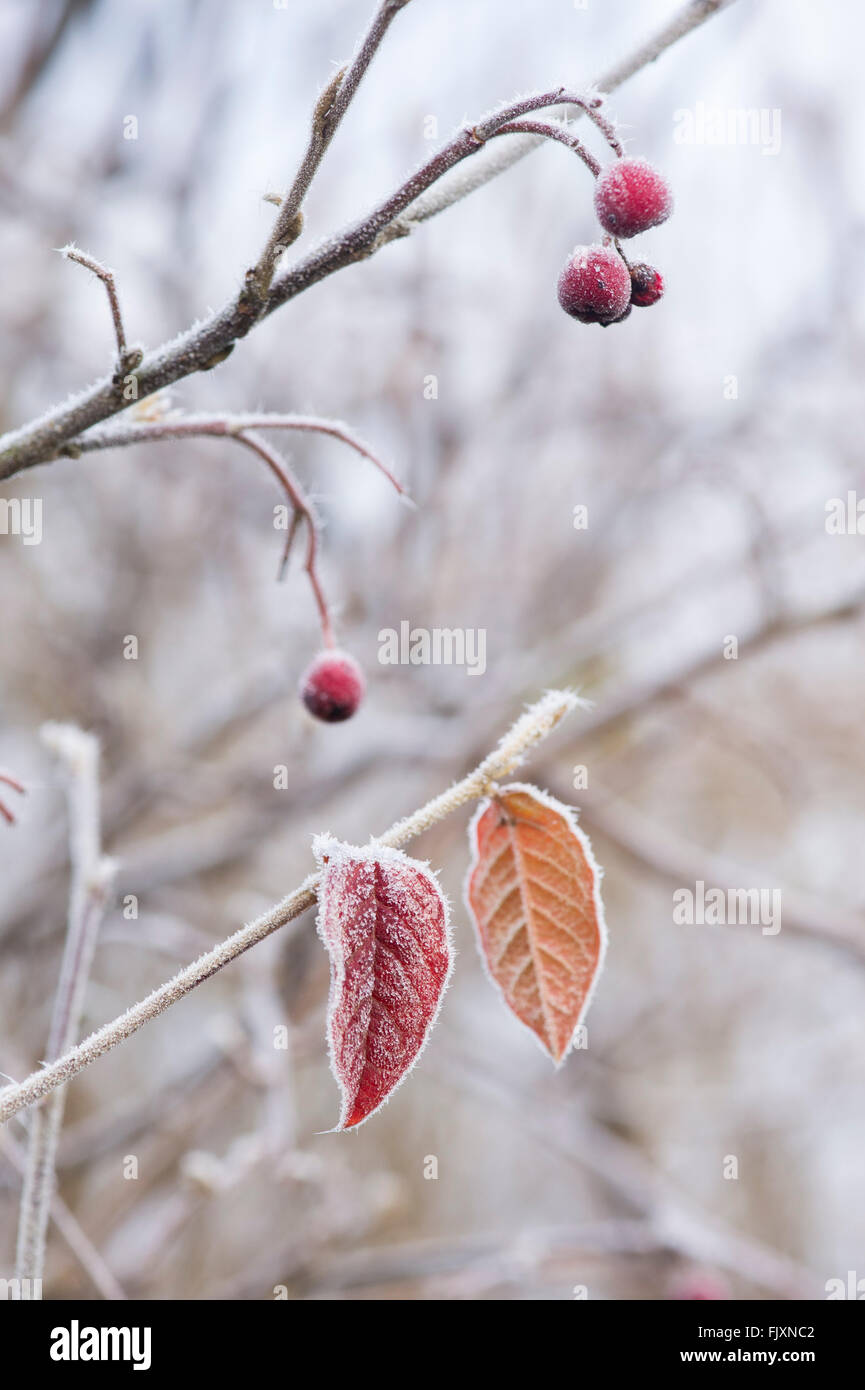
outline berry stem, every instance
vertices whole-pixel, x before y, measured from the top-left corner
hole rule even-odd
[[[493,136],[507,134],[526,134],[540,136],[558,141],[576,153],[596,178],[600,172],[601,165],[579,140],[562,123],[542,121],[537,119],[518,119],[506,123],[493,132]]]
[[[336,640],[329,608],[321,583],[318,570],[319,524],[311,503],[285,460],[270,447],[257,431],[266,429],[308,431],[326,434],[345,443],[374,464],[402,497],[409,501],[406,489],[365,443],[340,422],[304,416],[261,413],[187,416],[162,422],[125,425],[112,429],[92,432],[65,446],[63,452],[72,455],[108,448],[194,437],[233,438],[256,453],[276,476],[291,505],[293,512],[277,574],[278,581],[284,578],[291,549],[301,523],[305,524],[307,532],[307,551],[304,565],[319,614],[323,643],[329,649],[335,648]]]
[[[280,567],[280,576],[284,573],[290,547],[301,518],[306,527],[307,547],[304,567],[307,574],[319,614],[323,643],[328,649],[334,649],[336,643],[329,609],[318,574],[318,554],[319,526],[311,503],[284,460],[257,434],[247,431],[241,431],[234,434],[234,438],[257,454],[268,466],[281,484],[294,510],[294,516],[288,534]]]
[[[311,502],[287,463],[258,433],[257,429],[297,429],[326,433],[347,443],[363,456],[375,463],[402,496],[406,491],[376,456],[341,424],[308,417],[271,415],[225,415],[220,416],[191,416],[164,422],[126,426],[85,436],[66,447],[71,454],[147,442],[157,442],[193,437],[234,439],[252,451],[265,462],[280,484],[293,511],[277,574],[278,581],[284,577],[291,548],[301,522],[305,524],[307,532],[307,549],[304,567],[308,576],[319,615],[324,645],[330,649],[336,645],[331,617],[318,572],[319,523]]]
[[[599,109],[603,103],[604,97],[599,96],[592,98],[574,98],[572,104],[580,108],[604,136],[611,149],[621,159],[624,155],[624,149],[619,140],[614,125]]]

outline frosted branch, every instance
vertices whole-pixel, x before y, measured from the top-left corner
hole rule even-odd
[[[409,0],[382,0],[350,63],[340,68],[323,90],[314,108],[308,144],[290,189],[280,203],[280,210],[269,238],[256,266],[247,274],[247,298],[251,312],[259,312],[263,306],[280,256],[299,236],[303,225],[302,204],[324,156],[350,104],[392,21]]]
[[[96,738],[72,725],[46,724],[42,730],[43,740],[62,762],[68,775],[69,832],[72,872],[67,936],[50,1027],[47,1056],[50,1063],[70,1049],[79,1033],[85,995],[96,939],[116,870],[115,863],[100,856],[99,781],[99,747]],[[56,1158],[65,1105],[65,1090],[56,1088],[47,1107],[35,1111],[30,1124],[17,1239],[16,1275],[17,1279],[42,1279],[47,1229],[54,1194]]]
[[[74,1214],[62,1199],[56,1193],[51,1202],[51,1218],[58,1233],[89,1278],[103,1299],[111,1301],[124,1301],[127,1296],[98,1250],[83,1230]],[[24,1147],[17,1142],[8,1131],[1,1131],[0,1136],[0,1151],[23,1178],[27,1168],[27,1156]]]
[[[66,446],[63,452],[76,457],[79,453],[116,447],[194,437],[230,438],[252,451],[265,463],[277,479],[292,510],[292,519],[288,528],[277,577],[283,579],[299,524],[305,525],[307,536],[306,556],[304,565],[318,610],[324,645],[331,648],[336,645],[332,621],[318,570],[320,525],[312,503],[287,462],[257,432],[262,429],[307,431],[326,434],[347,444],[377,467],[400,494],[406,496],[404,488],[376,455],[343,424],[314,417],[268,414],[226,415],[197,415],[155,423],[130,425],[86,435]]]
[[[721,11],[733,4],[735,0],[688,0],[668,22],[595,80],[590,87],[608,94],[620,87],[637,73],[654,62],[667,50]],[[414,226],[444,211],[506,171],[540,145],[539,137],[527,137],[486,152],[468,171],[449,178],[427,193],[412,206],[406,219]],[[567,113],[572,119],[579,114],[578,109]]]
[[[111,429],[87,432],[58,451],[60,456],[76,457],[82,453],[111,448],[197,436],[232,437],[246,430],[283,430],[324,434],[345,444],[372,463],[401,495],[406,496],[406,490],[392,472],[362,439],[344,422],[311,416],[279,413],[221,413],[188,415],[158,423],[122,424]]]
[[[247,284],[235,299],[173,340],[148,354],[135,371],[141,398],[195,373],[211,368],[226,358],[237,340],[245,336],[260,319],[342,267],[369,256],[393,239],[409,234],[419,223],[442,211],[509,168],[542,141],[538,135],[520,135],[471,161],[470,173],[453,176],[457,166],[468,155],[482,150],[491,131],[463,132],[459,149],[452,149],[421,177],[415,176],[393,196],[345,232],[324,242],[271,284],[263,307],[251,306]],[[0,480],[57,457],[63,446],[86,430],[123,410],[126,404],[118,395],[115,376],[110,376],[28,424],[0,438]],[[610,93],[715,14],[734,0],[689,0],[667,24],[594,82],[593,87]],[[585,98],[560,88],[556,99],[559,104],[577,103]],[[338,112],[347,95],[343,81],[333,95],[333,109]],[[499,112],[499,125],[508,121],[507,108]],[[519,112],[511,108],[510,120],[532,108],[522,107]],[[288,215],[285,199],[280,210]]]
[[[42,1099],[131,1036],[247,950],[293,920],[316,903],[318,876],[313,872],[281,902],[207,952],[155,991],[42,1069],[22,1081],[0,1089],[0,1124]],[[471,773],[409,817],[399,821],[373,843],[398,848],[463,805],[487,793],[496,779],[512,774],[532,748],[552,732],[564,716],[579,705],[576,695],[567,691],[550,691],[518,719],[490,755]]]
[[[117,351],[117,361],[116,378],[120,379],[140,364],[143,354],[140,348],[131,349],[127,347],[126,339],[114,273],[94,258],[80,251],[72,245],[62,248],[61,254],[66,258],[90,270],[105,286],[114,328]]]

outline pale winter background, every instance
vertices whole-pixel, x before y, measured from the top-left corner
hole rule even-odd
[[[363,841],[461,774],[543,687],[571,682],[593,701],[533,762],[531,777],[578,806],[604,868],[611,951],[589,1018],[589,1044],[557,1073],[486,985],[461,901],[466,815],[456,815],[414,846],[438,866],[455,905],[458,972],[420,1067],[385,1110],[355,1135],[324,1134],[339,1113],[322,1037],[328,968],[310,920],[253,951],[72,1083],[60,1163],[61,1196],[130,1297],[293,1299],[535,1299],[672,1297],[696,1275],[737,1297],[822,1297],[827,1279],[865,1276],[865,957],[862,537],[826,534],[826,500],[862,489],[865,198],[857,101],[863,18],[852,5],[739,0],[614,96],[630,149],[655,159],[675,184],[676,216],[638,244],[668,277],[664,302],[608,331],[573,323],[556,306],[555,277],[574,243],[592,238],[591,178],[561,147],[549,145],[412,237],[329,279],[261,324],[223,366],[172,391],[174,408],[310,410],[350,421],[407,480],[419,509],[408,511],[370,466],[330,440],[286,441],[327,522],[324,572],[344,641],[370,676],[366,706],[344,726],[315,726],[298,705],[294,686],[318,642],[312,598],[298,568],[278,586],[273,481],[250,455],[218,442],[163,444],[50,464],[5,484],[4,495],[43,499],[42,544],[0,535],[0,762],[32,785],[15,828],[0,827],[0,1070],[21,1078],[42,1058],[64,932],[67,873],[64,792],[37,732],[45,719],[77,721],[103,739],[106,845],[121,861],[119,893],[139,898],[137,921],[112,910],[102,932],[87,1003],[87,1028],[108,1019],[303,878],[315,831]],[[261,195],[284,186],[303,147],[311,103],[368,18],[371,0],[29,3],[7,0],[2,10],[0,426],[10,428],[101,375],[111,359],[110,325],[99,285],[52,250],[72,240],[117,269],[130,337],[153,346],[234,293],[275,215]],[[587,82],[674,10],[674,0],[413,1],[395,24],[309,196],[304,247],[379,199],[433,147],[427,138],[533,87]],[[377,664],[377,633],[401,622],[487,630],[487,672]],[[783,890],[782,931],[674,924],[673,892],[696,883]],[[673,135],[697,106],[764,110],[766,143],[678,144]],[[91,1276],[52,1230],[45,1296],[96,1296]],[[0,1272],[11,1272],[19,1184],[7,1145],[0,1161]],[[273,1026],[290,1024],[290,1052],[272,1049]],[[138,636],[139,660],[123,660],[125,636]],[[288,790],[272,788],[277,765],[289,768]]]

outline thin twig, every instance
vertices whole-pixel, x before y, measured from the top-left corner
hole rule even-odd
[[[189,415],[156,423],[123,424],[108,430],[95,430],[84,434],[58,451],[60,456],[76,457],[81,453],[136,444],[195,436],[234,436],[242,430],[281,430],[320,433],[344,443],[373,464],[402,496],[407,497],[406,489],[382,461],[362,439],[343,422],[311,416],[281,413],[222,413]]]
[[[735,0],[688,0],[668,22],[590,84],[589,89],[608,94],[620,87],[637,73],[654,62],[667,50],[724,9],[733,4]],[[542,143],[535,137],[527,138],[487,152],[482,158],[472,164],[470,171],[448,178],[412,206],[405,220],[415,226],[444,211],[506,171]]]
[[[284,574],[297,527],[294,522],[302,518],[306,528],[307,547],[304,567],[312,589],[319,615],[324,646],[333,649],[336,643],[330,612],[320,580],[317,563],[319,539],[319,523],[312,505],[300,485],[288,469],[286,464],[259,435],[248,431],[240,431],[234,436],[238,441],[257,454],[268,466],[279,480],[289,498],[294,510],[294,521],[288,531],[279,570],[279,578]]]
[[[141,1001],[44,1068],[37,1071],[23,1081],[0,1089],[0,1124],[57,1089],[97,1059],[109,1052],[252,946],[301,915],[316,902],[318,875],[312,874],[286,898],[203,955]],[[572,692],[551,690],[518,719],[494,750],[471,773],[409,817],[399,821],[374,843],[398,848],[463,805],[488,793],[495,781],[514,772],[531,748],[550,734],[564,716],[580,703]]]
[[[69,245],[61,249],[61,254],[66,258],[85,267],[98,277],[105,286],[113,322],[117,349],[117,377],[124,376],[141,362],[143,354],[140,348],[128,350],[114,273],[93,257],[82,252],[73,246]]]
[[[192,374],[212,367],[263,317],[339,269],[373,253],[394,238],[407,235],[421,222],[449,207],[508,168],[541,143],[537,136],[514,137],[512,143],[473,162],[470,176],[445,180],[432,191],[432,186],[458,162],[444,164],[421,186],[409,180],[409,200],[397,196],[392,225],[382,222],[380,207],[350,230],[350,234],[329,239],[272,283],[261,313],[250,314],[245,285],[238,297],[169,343],[149,353],[135,372],[141,399]],[[94,425],[122,411],[127,403],[117,396],[115,377],[109,377],[34,421],[0,437],[0,481],[28,468],[55,459],[63,445]],[[592,85],[609,93],[734,0],[689,0],[660,30]],[[477,143],[465,154],[478,152]]]
[[[620,158],[624,156],[624,149],[618,137],[614,124],[600,109],[603,103],[603,96],[598,96],[578,98],[572,103],[579,108],[600,131],[615,154]]]
[[[128,1296],[65,1202],[55,1193],[51,1203],[50,1214],[57,1231],[103,1298],[112,1301],[124,1301]],[[0,1131],[0,1149],[16,1170],[23,1176],[27,1167],[27,1156],[24,1147],[18,1143],[8,1131]]]
[[[69,826],[72,873],[67,937],[50,1026],[47,1057],[52,1062],[73,1046],[79,1032],[87,983],[97,935],[117,866],[100,855],[99,750],[97,739],[74,726],[51,724],[43,726],[42,738],[65,765],[69,778]],[[28,1134],[27,1157],[20,1211],[16,1260],[16,1278],[33,1280],[43,1278],[46,1236],[55,1184],[56,1157],[65,1104],[65,1088],[56,1089],[48,1106],[34,1113]]]
[[[285,459],[276,453],[258,433],[256,429],[281,429],[308,430],[328,434],[348,444],[378,467],[401,495],[406,496],[404,488],[374,454],[342,424],[311,417],[261,414],[257,415],[192,416],[163,423],[128,426],[84,437],[67,448],[73,452],[192,437],[232,438],[252,451],[265,462],[278,480],[292,509],[292,517],[279,565],[277,579],[283,578],[299,524],[304,522],[307,532],[306,570],[319,615],[324,645],[332,649],[336,644],[332,621],[318,571],[320,524],[311,501]]]
[[[301,207],[322,160],[354,96],[392,21],[409,0],[381,0],[351,62],[339,70],[327,85],[315,105],[308,144],[290,189],[280,201],[280,210],[269,238],[256,265],[247,275],[247,286],[250,309],[259,312],[265,301],[279,257],[298,237],[302,228]]]

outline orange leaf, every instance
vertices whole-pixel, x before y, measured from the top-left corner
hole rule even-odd
[[[606,945],[606,931],[599,888],[601,875],[588,840],[568,807],[530,785],[512,784],[481,804],[469,830],[473,859],[466,885],[466,896],[488,972],[511,1010],[536,1036],[557,1065],[565,1058],[587,1007],[603,961]]]

